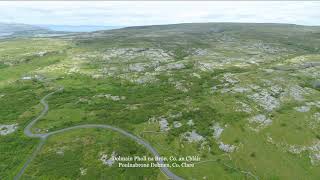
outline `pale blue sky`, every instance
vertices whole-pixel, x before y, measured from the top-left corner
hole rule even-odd
[[[275,2],[275,1],[250,1],[244,2],[220,1],[184,2],[180,1],[172,2],[165,1],[159,2],[154,2],[132,1],[128,2],[94,1],[83,1],[79,2],[71,1],[67,2],[55,1],[40,2],[34,1],[25,1],[19,2],[16,1],[12,2],[0,2],[0,22],[34,24],[76,25],[122,26],[181,23],[192,22],[254,22],[263,23],[267,22],[278,23],[290,23],[304,25],[320,25],[320,2],[302,1]]]

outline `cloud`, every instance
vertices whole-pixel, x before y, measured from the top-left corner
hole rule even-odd
[[[320,25],[320,2],[278,1],[280,2],[272,1],[228,1],[224,2],[220,1],[206,1],[194,2],[190,1],[186,2],[180,1],[171,2],[165,1],[151,1],[147,2],[143,1],[130,1],[126,2],[122,1],[114,2],[116,1],[78,1],[55,1],[23,1],[19,2],[16,1],[12,2],[0,2],[0,22],[10,22],[32,24],[80,25],[95,25],[118,26],[148,25],[153,24],[164,24],[190,22],[260,22],[289,23],[307,25]]]

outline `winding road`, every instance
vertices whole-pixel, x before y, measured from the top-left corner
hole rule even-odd
[[[19,180],[27,167],[36,156],[38,154],[42,147],[45,143],[46,139],[50,136],[68,131],[76,129],[91,128],[98,128],[107,129],[121,133],[121,134],[130,138],[135,141],[141,145],[142,145],[152,153],[155,157],[159,157],[159,161],[157,161],[158,163],[163,165],[164,163],[161,159],[159,153],[147,142],[141,138],[134,135],[122,129],[113,126],[101,124],[88,124],[75,126],[43,134],[36,134],[32,133],[31,129],[34,124],[39,120],[45,116],[49,109],[49,105],[47,104],[46,99],[55,93],[63,90],[63,88],[59,88],[59,89],[55,91],[48,94],[41,99],[40,102],[44,107],[44,108],[40,114],[35,118],[25,127],[24,132],[25,135],[32,138],[40,138],[41,140],[37,147],[18,173],[14,178],[14,180]],[[160,169],[169,179],[178,180],[182,180],[184,179],[176,175],[172,172],[166,167],[160,167]]]

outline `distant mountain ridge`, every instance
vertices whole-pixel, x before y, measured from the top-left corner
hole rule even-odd
[[[125,26],[107,26],[89,25],[37,25],[37,26],[49,29],[55,31],[73,32],[88,32],[104,30],[118,29],[123,27]]]
[[[116,29],[121,28],[123,27],[117,26],[101,26],[81,25],[77,26],[73,25],[33,25],[17,23],[0,23],[0,38],[20,37],[23,36],[42,37],[59,36],[69,34],[77,33],[90,32]]]
[[[41,27],[33,25],[24,24],[8,23],[0,23],[0,33],[12,33],[26,31],[47,31],[50,30],[42,27]]]
[[[60,31],[48,28],[49,27],[46,27],[38,25],[34,25],[15,23],[0,23],[0,39],[6,38],[19,37],[48,37],[61,36],[69,34],[73,33],[72,32],[64,31],[60,30]]]
[[[0,23],[0,38],[6,38],[22,36],[34,36],[38,34],[49,34],[53,32],[48,29],[43,27],[41,27],[34,25],[23,24],[15,23]]]

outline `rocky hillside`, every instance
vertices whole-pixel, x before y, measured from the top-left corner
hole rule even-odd
[[[185,24],[135,27],[69,35],[57,38],[47,38],[11,39],[1,42],[0,61],[0,104],[4,104],[6,110],[0,110],[2,127],[13,127],[9,134],[7,130],[1,138],[5,141],[17,142],[24,141],[22,130],[31,117],[36,113],[39,98],[57,87],[65,87],[63,92],[49,98],[50,112],[34,126],[34,132],[44,133],[81,124],[107,124],[124,129],[146,140],[163,156],[198,156],[201,160],[192,168],[169,168],[176,174],[186,179],[317,179],[320,175],[320,27],[315,27],[281,24],[202,23],[199,24]],[[116,155],[128,156],[138,145],[131,142],[117,141],[102,147],[102,137],[116,139],[118,134],[103,135],[104,131],[88,132],[76,131],[69,134],[60,134],[58,138],[49,142],[26,171],[25,177],[35,177],[57,179],[65,178],[72,179],[91,177],[99,178],[112,176],[124,178],[137,176],[137,172],[127,168],[119,168],[116,163],[100,162]],[[16,170],[26,157],[32,147],[23,147],[18,143],[6,143],[6,148],[0,149],[1,154],[6,153],[6,158],[0,157],[1,162],[7,163],[0,167],[0,177],[11,177],[12,169]],[[140,171],[146,179],[165,179],[157,168]],[[13,162],[8,161],[12,155],[9,149],[19,149],[21,156]],[[142,148],[132,152],[138,154],[148,153]],[[32,111],[25,106],[36,108]],[[28,99],[28,104],[20,103]],[[100,138],[95,139],[90,133]]]

